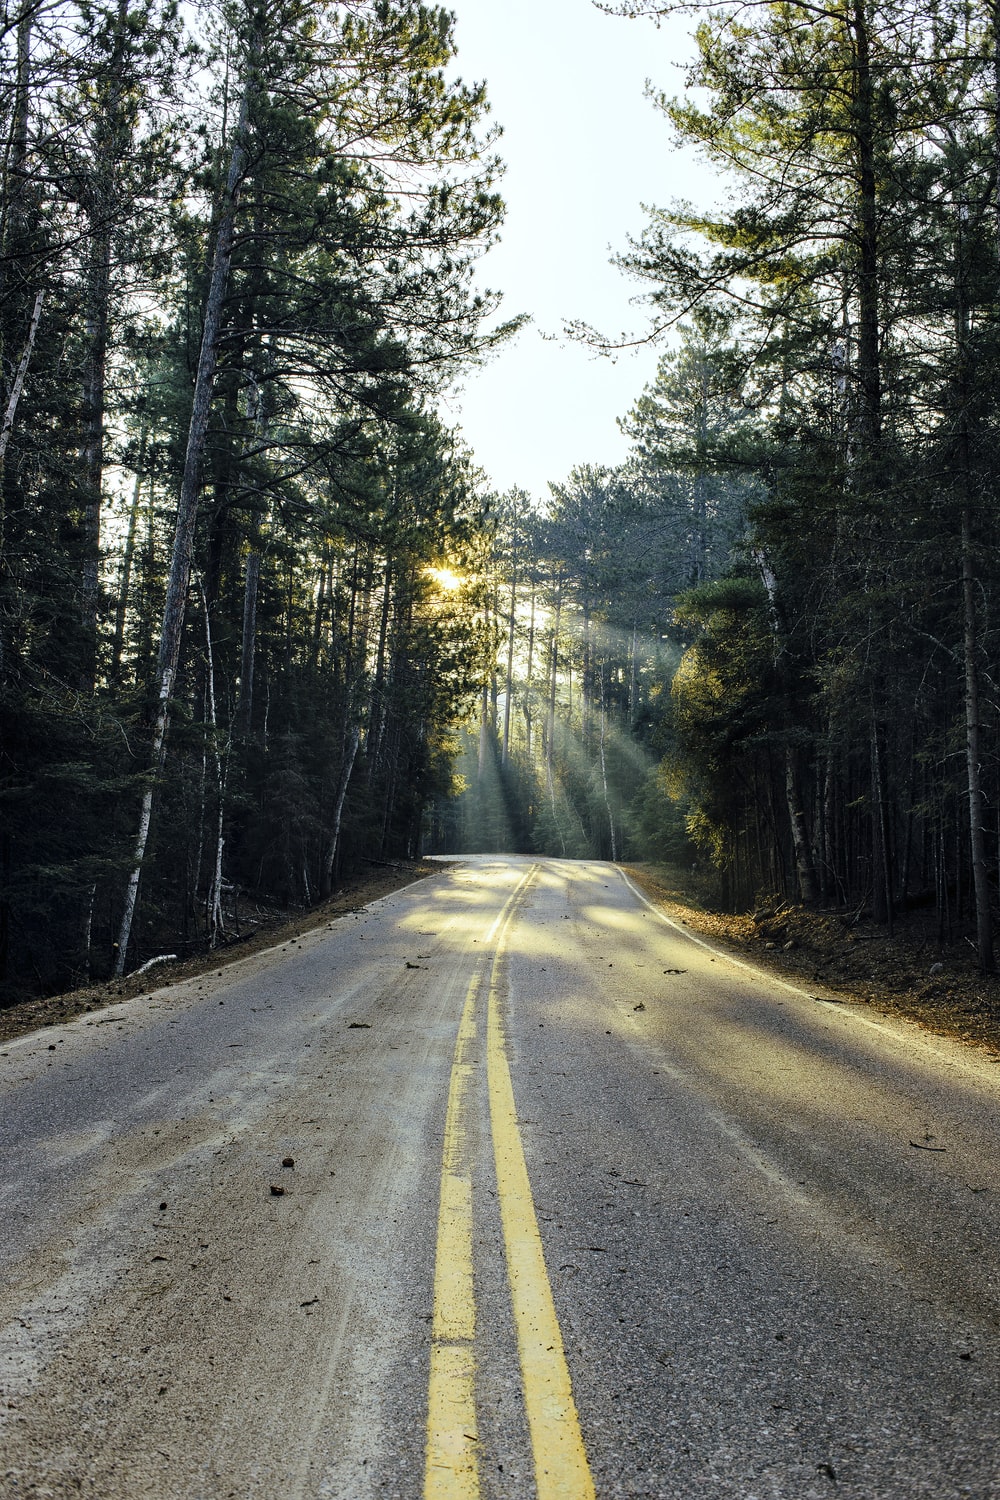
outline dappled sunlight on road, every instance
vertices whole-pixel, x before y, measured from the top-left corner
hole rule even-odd
[[[700,941],[649,905],[611,863],[487,855],[441,863],[438,873],[281,947],[197,979],[13,1046],[5,1057],[11,1309],[8,1452],[28,1470],[44,1450],[74,1454],[99,1401],[103,1424],[89,1454],[94,1493],[119,1497],[130,1486],[177,1499],[201,1491],[208,1454],[233,1493],[251,1494],[266,1459],[268,1494],[377,1496],[420,1474],[426,1437],[427,1500],[437,1500],[439,1474],[481,1472],[483,1500],[534,1492],[531,1475],[563,1461],[559,1424],[547,1430],[553,1390],[576,1405],[578,1474],[593,1473],[595,1494],[810,1497],[825,1493],[827,1464],[846,1500],[879,1495],[942,1500],[994,1493],[989,1423],[995,1413],[1000,1110],[989,1060],[904,1026],[874,1022],[861,1006],[828,1004]],[[282,1479],[289,1448],[311,1486]],[[948,1488],[953,1459],[970,1484]]]

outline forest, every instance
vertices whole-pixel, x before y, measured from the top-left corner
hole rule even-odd
[[[646,293],[651,337],[671,338],[655,379],[625,421],[634,446],[629,462],[612,473],[574,472],[537,524],[511,511],[497,516],[492,623],[500,640],[500,679],[483,687],[479,744],[467,748],[468,807],[455,837],[485,848],[510,831],[516,845],[564,853],[696,862],[713,870],[718,900],[732,911],[772,897],[868,916],[891,931],[900,911],[926,906],[941,943],[973,943],[982,972],[992,972],[1000,822],[998,731],[997,466],[1000,297],[1000,8],[994,5],[858,0],[829,4],[672,5],[635,0],[611,9],[640,21],[680,12],[693,18],[697,51],[682,99],[653,95],[680,143],[694,147],[724,175],[729,199],[714,213],[678,203],[650,213],[645,233],[619,254],[620,268]],[[610,348],[597,330],[577,328],[578,336]]]
[[[941,942],[970,940],[991,973],[1000,835],[996,470],[1000,312],[1000,9],[975,2],[689,5],[698,49],[683,99],[656,96],[678,139],[701,150],[730,185],[723,209],[659,208],[618,260],[645,298],[663,352],[656,377],[623,419],[630,455],[618,469],[576,468],[540,507],[519,490],[498,496],[439,415],[441,392],[514,332],[472,274],[502,223],[501,166],[484,88],[457,80],[453,17],[409,0],[267,0],[188,11],[163,0],[4,0],[0,69],[0,995],[4,1004],[239,938],[256,906],[312,906],[367,863],[481,848],[700,866],[731,910],[769,896],[870,914],[885,925],[918,902],[935,912]],[[638,26],[668,13],[652,0],[619,7]]]

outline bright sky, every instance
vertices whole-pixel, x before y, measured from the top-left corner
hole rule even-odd
[[[445,0],[457,16],[458,70],[467,80],[486,80],[494,118],[505,129],[499,151],[509,167],[500,188],[509,206],[501,242],[483,261],[482,282],[504,292],[503,316],[527,311],[535,322],[483,370],[469,375],[464,391],[445,411],[446,421],[460,427],[478,462],[501,491],[516,485],[541,498],[578,463],[617,464],[629,446],[617,426],[655,372],[657,351],[647,347],[609,361],[562,337],[563,321],[580,319],[610,334],[645,331],[646,313],[629,302],[642,290],[608,262],[645,225],[642,203],[663,206],[678,197],[704,202],[712,173],[691,155],[673,148],[669,123],[643,95],[647,78],[671,95],[682,91],[682,64],[692,51],[687,20],[657,30],[650,21],[607,16],[587,0]]]

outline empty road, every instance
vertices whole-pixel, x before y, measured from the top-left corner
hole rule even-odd
[[[263,955],[5,1045],[0,1063],[0,1495],[170,1500],[414,1497],[418,1500],[611,1500],[616,1497],[722,1500],[869,1500],[1000,1496],[1000,1065],[987,1055],[769,977],[697,940],[650,905],[614,865],[478,855]]]

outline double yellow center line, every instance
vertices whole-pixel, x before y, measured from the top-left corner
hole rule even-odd
[[[498,1196],[538,1500],[593,1500],[594,1490],[582,1438],[544,1257],[519,1130],[500,1008],[500,968],[505,940],[518,906],[538,873],[535,865],[526,872],[485,937],[495,951],[470,982],[460,1022],[452,1066],[445,1129],[437,1239],[428,1410],[424,1500],[476,1500],[480,1493],[475,1381],[476,1306],[473,1274],[472,1155],[469,1138],[469,1097],[474,1077],[478,1000],[487,974],[487,1083]]]

